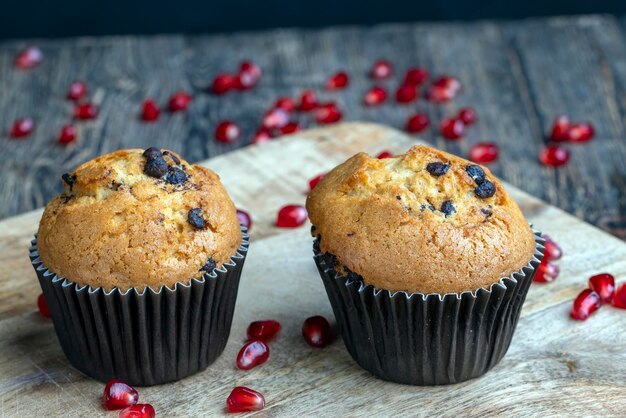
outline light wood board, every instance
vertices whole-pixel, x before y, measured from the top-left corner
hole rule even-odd
[[[455,385],[436,387],[411,387],[380,381],[358,367],[349,356],[340,338],[324,350],[309,348],[300,336],[302,320],[317,313],[334,318],[313,260],[308,226],[290,230],[272,227],[278,208],[287,203],[304,203],[308,179],[361,150],[374,154],[386,148],[401,153],[416,142],[402,133],[377,125],[352,123],[300,133],[260,146],[252,146],[208,161],[204,164],[217,171],[238,206],[253,214],[251,249],[243,273],[230,340],[223,355],[205,371],[173,384],[140,389],[140,401],[154,404],[158,416],[218,416],[224,413],[225,400],[233,386],[244,385],[263,392],[268,405],[258,416],[567,416],[624,416],[626,407],[626,311],[605,306],[584,323],[568,319],[571,302],[593,273],[609,271],[621,281],[626,280],[626,243],[516,189],[509,188],[531,222],[557,240],[564,249],[560,278],[551,284],[533,284],[508,353],[498,366],[481,378]],[[81,375],[69,365],[58,344],[51,323],[37,315],[35,301],[40,290],[27,256],[28,244],[37,227],[40,210],[0,222],[0,416],[117,416],[101,410],[98,403],[104,385]],[[235,369],[234,360],[250,320],[277,318],[284,326],[279,338],[272,344],[269,362],[246,373]]]

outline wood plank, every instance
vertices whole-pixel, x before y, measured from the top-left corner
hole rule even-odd
[[[321,130],[309,131],[261,146],[248,148],[205,162],[208,166],[218,171],[238,206],[251,210],[255,221],[252,246],[243,274],[231,337],[224,354],[206,371],[170,385],[140,389],[142,401],[153,403],[161,416],[223,415],[224,401],[233,385],[244,385],[262,390],[268,400],[265,416],[315,415],[320,416],[442,415],[453,416],[516,415],[583,415],[600,416],[621,415],[626,407],[626,351],[626,334],[617,331],[626,327],[626,314],[607,306],[583,324],[568,319],[571,300],[584,287],[589,274],[609,270],[623,281],[626,276],[626,244],[621,241],[514,188],[508,187],[530,220],[561,243],[566,255],[559,262],[562,272],[558,280],[548,285],[532,285],[510,351],[499,365],[482,378],[451,386],[422,388],[398,385],[377,380],[358,367],[349,357],[340,339],[324,350],[311,350],[300,337],[302,319],[314,314],[333,316],[311,256],[311,239],[306,226],[295,230],[280,230],[271,226],[276,209],[284,203],[303,202],[307,179],[361,149],[374,153],[386,147],[402,152],[415,141],[400,133],[380,126],[361,124],[344,124]],[[2,307],[12,299],[3,296],[17,288],[31,288],[22,295],[27,304],[15,304],[0,317],[0,415],[53,415],[57,410],[65,416],[105,416],[97,404],[103,386],[73,370],[63,356],[51,326],[34,312],[34,296],[39,292],[24,250],[39,216],[38,212],[0,222],[0,291]],[[272,354],[269,363],[246,373],[234,369],[234,358],[243,341],[248,322],[261,318],[277,317],[285,327],[276,342],[271,344]],[[58,407],[52,412],[48,406],[54,403]]]

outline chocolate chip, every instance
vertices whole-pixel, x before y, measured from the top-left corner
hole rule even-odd
[[[150,147],[144,151],[143,156],[149,159],[152,159],[157,158],[162,156],[161,150],[155,147]]]
[[[449,169],[450,165],[445,163],[439,162],[432,162],[427,164],[426,170],[433,176],[438,177],[443,175],[446,174]]]
[[[192,208],[188,213],[188,223],[195,227],[196,228],[200,229],[204,229],[206,227],[206,223],[203,217],[202,216],[202,212],[201,208]]]
[[[492,197],[496,192],[496,188],[494,184],[490,181],[489,180],[485,180],[485,181],[478,185],[474,191],[477,197],[482,198],[482,199]]]
[[[428,208],[430,210],[433,212],[435,211],[435,207],[431,204],[425,205],[426,204],[422,204],[420,208],[421,211],[423,211]]]
[[[490,209],[484,208],[480,210],[482,211],[481,212],[487,216],[487,217],[491,216],[492,213]]]
[[[164,176],[168,171],[168,164],[159,153],[159,157],[149,158],[148,159],[144,167],[144,173],[152,177],[156,178],[160,178]]]
[[[211,272],[216,268],[216,261],[211,258],[209,258],[204,266],[200,268],[200,271]]]
[[[397,195],[396,198],[397,200],[401,200],[402,199],[401,196]]]
[[[180,159],[173,154],[168,151],[163,151],[163,153],[161,153],[165,156],[166,155],[170,157],[174,163],[176,165],[180,165]]]
[[[76,175],[72,175],[69,173],[64,173],[62,176],[62,180],[70,187],[70,191],[71,191],[77,179]]]
[[[480,184],[484,182],[486,176],[484,171],[480,166],[472,164],[470,164],[466,166],[466,171],[469,176],[474,180],[476,184]]]
[[[169,184],[177,185],[183,183],[187,180],[188,176],[184,171],[179,168],[175,167],[169,167],[165,180]]]
[[[453,204],[450,200],[443,202],[440,209],[445,215],[445,217],[448,217],[452,212],[456,212],[456,210]]]

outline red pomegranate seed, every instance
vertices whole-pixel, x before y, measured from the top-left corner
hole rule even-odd
[[[227,411],[231,413],[261,411],[265,406],[265,400],[262,394],[254,390],[241,386],[236,386],[226,400]]]
[[[335,103],[331,102],[326,104],[320,105],[316,110],[315,119],[317,123],[322,124],[329,124],[337,122],[341,120],[343,116],[342,113]]]
[[[212,92],[217,95],[221,95],[225,93],[234,88],[236,83],[235,78],[233,75],[225,73],[219,73],[213,80],[211,87]]]
[[[262,72],[260,67],[251,61],[247,60],[246,61],[242,61],[240,64],[239,72],[242,73],[248,73],[257,79],[257,80],[261,78]]]
[[[191,103],[193,97],[189,93],[182,91],[176,93],[171,96],[168,103],[168,107],[170,112],[174,112],[183,111],[187,109]]]
[[[306,342],[311,346],[317,348],[321,348],[329,344],[332,339],[332,334],[328,320],[322,316],[314,316],[306,319],[303,324],[302,330],[302,334]]]
[[[261,340],[254,340],[245,344],[238,353],[236,361],[238,368],[242,370],[249,370],[266,362],[270,354],[269,348],[265,342]]]
[[[571,317],[577,320],[585,320],[594,312],[601,306],[601,302],[600,297],[596,292],[591,289],[585,289],[580,293],[574,301],[571,313]]]
[[[471,125],[475,123],[477,119],[477,115],[474,109],[470,107],[465,107],[467,108],[462,108],[459,112],[458,118],[462,120],[464,124],[468,126]]]
[[[309,190],[313,190],[316,186],[324,177],[327,173],[322,173],[318,175],[309,180]]]
[[[375,79],[385,79],[389,78],[392,74],[393,70],[392,66],[390,62],[386,60],[377,60],[373,65],[370,72],[370,76]]]
[[[264,128],[260,128],[254,135],[252,140],[252,144],[260,145],[269,142],[272,138],[271,132]]]
[[[430,75],[426,69],[422,68],[411,68],[405,73],[404,84],[409,85],[420,86],[426,81],[427,81]]]
[[[451,90],[455,94],[459,92],[462,88],[461,82],[457,78],[449,76],[441,76],[433,82],[433,86],[445,88]]]
[[[225,120],[220,122],[216,128],[215,134],[215,138],[220,142],[225,143],[232,143],[236,141],[240,138],[241,131],[237,124],[231,121]]]
[[[252,221],[251,216],[247,212],[240,209],[237,209],[237,217],[240,224],[244,226],[249,230],[250,229],[252,225]]]
[[[142,111],[141,116],[143,121],[149,122],[156,121],[160,116],[160,111],[154,100],[150,99],[145,99],[142,105]]]
[[[94,104],[90,103],[85,103],[81,104],[77,104],[74,108],[74,117],[78,119],[85,120],[91,120],[96,118],[98,114],[98,108]]]
[[[257,340],[268,341],[274,338],[278,333],[281,329],[281,325],[278,321],[274,320],[263,320],[259,321],[255,321],[250,324],[247,329],[247,336],[248,340]]]
[[[460,91],[462,87],[460,81],[454,77],[442,76],[433,82],[433,84],[426,93],[426,98],[430,101],[438,103],[449,101],[455,97]]]
[[[465,126],[462,120],[450,118],[446,118],[441,122],[440,127],[440,132],[443,137],[451,140],[455,140],[461,138],[464,134]]]
[[[626,309],[626,283],[621,283],[617,288],[614,293],[612,302],[615,307],[623,309]]]
[[[239,72],[235,78],[235,87],[239,90],[247,90],[252,88],[256,86],[260,79],[261,75],[261,69],[255,64],[249,61],[245,61],[241,63]]]
[[[540,162],[547,166],[558,167],[565,165],[568,162],[570,155],[568,150],[559,146],[555,145],[550,145],[545,147],[540,151],[539,158]]]
[[[568,134],[570,127],[571,123],[569,117],[565,115],[560,115],[554,120],[549,138],[553,141],[558,142],[568,141]]]
[[[13,124],[9,134],[11,138],[23,138],[29,136],[35,128],[35,123],[33,119],[29,117],[24,117],[26,118],[21,118],[16,120]]]
[[[87,92],[87,87],[85,83],[76,79],[70,86],[67,94],[67,98],[71,100],[76,101],[84,97]]]
[[[269,130],[275,129],[279,129],[283,127],[289,123],[290,119],[289,113],[281,108],[275,108],[270,110],[263,116],[262,123],[262,127]]]
[[[392,158],[393,156],[393,154],[391,152],[387,151],[383,151],[376,156],[377,159],[381,159]]]
[[[582,123],[576,123],[571,125],[567,133],[567,141],[575,143],[583,143],[588,141],[592,139],[595,134],[593,126],[589,123],[584,122]]]
[[[612,301],[615,290],[615,283],[614,276],[610,274],[606,273],[602,273],[590,277],[589,282],[589,288],[596,292],[599,296],[602,303],[609,303]]]
[[[533,281],[541,283],[546,283],[554,281],[558,276],[560,272],[559,266],[551,262],[542,260],[536,271]]]
[[[37,300],[37,304],[40,315],[44,317],[45,318],[51,318],[51,316],[49,312],[48,307],[43,294],[40,294]]]
[[[137,404],[139,396],[137,391],[131,386],[119,380],[111,379],[106,384],[102,399],[102,404],[105,409],[112,410],[122,409]]]
[[[370,106],[374,106],[379,105],[386,101],[387,97],[387,93],[386,90],[378,86],[374,86],[369,90],[365,93],[363,101],[365,105]]]
[[[470,160],[475,162],[479,164],[488,164],[498,159],[499,153],[499,149],[497,145],[493,143],[487,142],[483,142],[475,144],[470,147],[469,156]]]
[[[74,142],[77,136],[77,131],[74,125],[70,124],[65,124],[61,129],[58,135],[57,142],[64,145]]]
[[[152,405],[148,404],[137,404],[126,408],[120,411],[118,417],[121,418],[155,418],[155,411]]]
[[[303,206],[299,205],[286,205],[280,209],[277,215],[276,226],[284,228],[292,228],[300,226],[307,221],[308,215],[306,210]]]
[[[36,46],[29,46],[19,51],[15,57],[14,64],[18,69],[30,69],[35,67],[39,65],[43,60],[43,54],[40,48]]]
[[[414,101],[417,97],[417,88],[414,86],[405,84],[399,87],[396,92],[396,101],[400,103],[409,103]]]
[[[318,105],[317,101],[317,97],[315,93],[311,90],[306,90],[301,93],[300,99],[299,110],[307,112],[316,109]]]
[[[562,250],[555,241],[551,239],[548,235],[542,235],[545,240],[544,247],[545,247],[544,254],[544,260],[551,261],[556,261],[562,257]]]
[[[421,113],[417,113],[408,118],[406,126],[406,130],[411,133],[417,133],[421,132],[427,128],[430,124],[429,118],[427,114]]]
[[[294,133],[300,131],[300,127],[298,123],[293,121],[287,124],[279,129],[279,131],[281,135],[286,135]]]
[[[346,72],[341,71],[334,74],[327,80],[326,85],[326,89],[331,90],[335,90],[342,89],[348,86],[349,82],[349,78]]]
[[[284,110],[287,112],[291,113],[295,111],[297,106],[295,100],[289,97],[282,97],[278,99],[277,100],[274,105],[275,108],[279,108]]]

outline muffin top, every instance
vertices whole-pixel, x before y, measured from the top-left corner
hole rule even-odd
[[[97,158],[81,165],[74,172],[63,174],[64,193],[53,198],[46,207],[39,226],[37,247],[42,261],[51,271],[80,285],[125,290],[135,288],[140,291],[148,287],[158,290],[162,285],[171,287],[177,282],[188,283],[191,278],[196,278],[228,261],[240,246],[242,237],[235,207],[222,185],[218,175],[206,168],[190,164],[171,151],[150,148],[144,151],[140,149],[121,150]]]
[[[443,294],[485,288],[527,265],[532,258],[535,247],[534,234],[517,205],[488,169],[447,153],[424,146],[414,146],[405,155],[380,160],[361,152],[330,171],[308,195],[307,208],[313,227],[313,235],[319,238],[321,251],[335,255],[339,265],[361,276],[365,284],[386,290]]]

